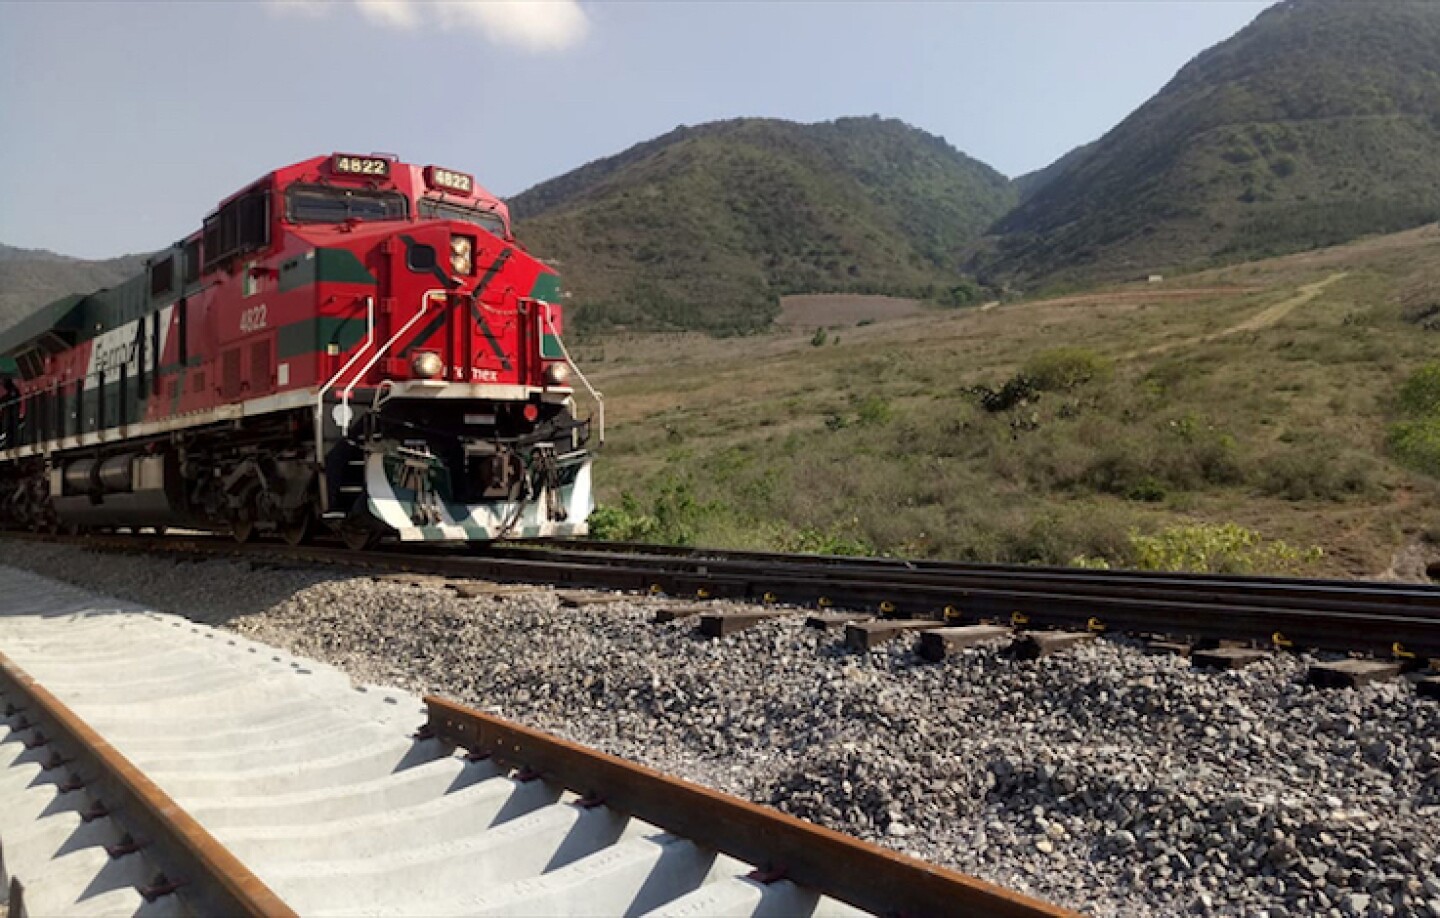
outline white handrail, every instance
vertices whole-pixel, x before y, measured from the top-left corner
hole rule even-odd
[[[591,383],[569,354],[562,337],[555,328],[551,315],[550,304],[543,301],[537,301],[541,307],[540,314],[542,337],[547,326],[554,337],[566,362],[572,369],[595,401],[597,407],[598,435],[599,445],[603,445],[605,440],[605,406],[603,396]]]
[[[323,445],[324,407],[324,399],[326,395],[358,359],[373,345],[375,336],[375,302],[373,296],[366,296],[367,314],[367,333],[365,343],[319,390],[316,398],[315,421],[315,444],[317,465],[323,468],[325,460]],[[327,488],[321,487],[322,512],[329,510],[329,497]]]
[[[342,393],[342,405],[348,409],[351,394],[361,379],[394,345],[403,336],[427,313],[430,300],[437,295],[445,296],[449,292],[443,288],[433,288],[423,293],[419,310],[381,347],[375,353],[368,362],[352,376],[349,383]]]

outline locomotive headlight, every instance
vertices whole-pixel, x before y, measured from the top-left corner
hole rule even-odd
[[[545,370],[545,379],[548,384],[558,386],[563,385],[569,380],[570,374],[570,368],[568,363],[562,362],[548,364]]]
[[[411,369],[416,377],[426,379],[434,379],[440,377],[444,370],[444,365],[440,355],[430,351],[423,351],[416,354],[412,360]]]
[[[470,237],[461,235],[452,235],[450,245],[451,250],[450,261],[452,269],[456,274],[467,275],[472,274],[473,264],[473,241]]]

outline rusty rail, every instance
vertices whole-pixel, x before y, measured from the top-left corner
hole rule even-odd
[[[296,913],[182,808],[76,714],[6,656],[0,652],[0,691],[8,697],[7,713],[20,712],[52,742],[62,743],[71,757],[68,766],[108,814],[120,816],[134,838],[149,841],[166,873],[161,887],[182,889],[181,895],[197,914],[290,917]]]
[[[990,918],[1053,918],[1077,914],[945,868],[923,862],[772,810],[723,794],[436,697],[426,697],[429,732],[447,742],[539,776],[662,829],[756,866],[766,878],[781,877],[874,914]]]

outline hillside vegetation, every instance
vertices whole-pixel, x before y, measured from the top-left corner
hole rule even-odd
[[[107,260],[91,261],[63,256],[42,250],[30,250],[0,245],[0,332],[40,306],[68,294],[86,292],[114,285],[143,270],[145,255],[131,255]]]
[[[1429,2],[1361,2],[1357,0],[1290,0],[1266,10],[1247,28],[1189,62],[1160,92],[1094,144],[1058,164],[1058,174],[1036,174],[1044,182],[994,227],[987,252],[973,264],[991,279],[1124,278],[1167,267],[1201,265],[1214,258],[1235,261],[1339,243],[1369,233],[1385,233],[1432,221],[1440,215],[1440,4]]]
[[[779,296],[795,293],[852,292],[954,300],[949,291],[961,283],[960,251],[1015,202],[1015,192],[1003,175],[955,150],[943,140],[893,120],[854,118],[809,125],[766,119],[743,119],[681,129],[543,184],[513,199],[518,235],[540,256],[557,263],[573,290],[574,321],[582,327],[698,328],[713,332],[752,331],[767,326],[777,313]],[[959,303],[968,302],[970,287],[958,291]]]
[[[1077,296],[829,328],[823,337],[801,330],[722,342],[692,334],[617,337],[585,346],[579,359],[606,392],[612,434],[596,465],[602,533],[691,543],[1016,562],[1200,567],[1345,575],[1380,575],[1402,549],[1423,554],[1440,535],[1440,439],[1439,311],[1440,230],[1431,227],[1338,248],[1204,272],[1174,283],[1133,285]]]

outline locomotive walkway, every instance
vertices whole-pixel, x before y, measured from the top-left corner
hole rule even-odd
[[[340,671],[184,619],[93,596],[28,573],[0,566],[0,707],[0,838],[11,916],[61,914],[791,914],[844,915],[870,913],[1041,916],[1068,912],[438,699],[355,685]]]

